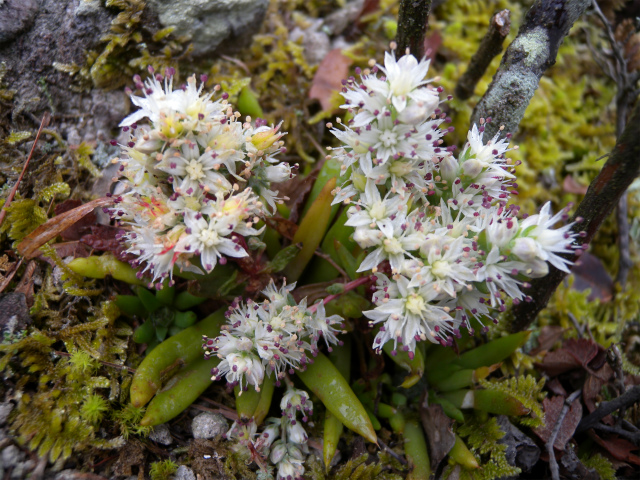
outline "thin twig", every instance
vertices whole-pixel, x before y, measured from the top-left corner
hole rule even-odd
[[[365,276],[351,281],[344,285],[342,293],[337,294],[333,294],[329,295],[323,299],[323,305],[327,305],[331,301],[352,290],[366,284],[371,283],[376,280],[374,276]],[[319,306],[319,302],[308,307],[308,311],[315,312]]]
[[[460,78],[454,92],[457,98],[461,100],[466,100],[472,96],[476,86],[479,81],[485,73],[494,57],[498,55],[502,50],[502,46],[505,39],[509,35],[511,25],[510,16],[510,11],[506,9],[495,14],[491,19],[488,31],[482,40],[478,49],[471,59],[468,68]]]
[[[576,429],[576,433],[580,433],[592,428],[599,423],[601,419],[619,409],[628,407],[633,404],[640,401],[640,385],[636,385],[615,399],[610,401],[601,403],[599,407],[594,412],[583,418]]]
[[[318,249],[313,253],[318,257],[322,258],[332,265],[340,274],[342,276],[345,278],[349,278],[349,276],[347,272],[331,258],[331,256],[323,252],[319,249]]]
[[[582,328],[575,317],[571,312],[568,312],[568,316],[571,321],[573,324],[578,334],[578,337],[581,338],[583,337],[583,330]]]
[[[636,444],[640,443],[640,432],[630,432],[620,427],[616,426],[610,426],[599,423],[591,427],[595,430],[603,431],[609,433],[617,434],[618,436],[623,437],[631,441]]]
[[[382,448],[384,450],[390,455],[397,461],[403,465],[407,466],[408,465],[408,461],[403,457],[399,455],[395,452],[384,442],[379,438],[378,439],[378,443]]]
[[[50,116],[48,112],[45,112],[31,149],[29,154],[23,166],[23,168],[19,176],[9,194],[0,213],[0,225],[2,225],[8,208],[13,200],[26,171],[33,156],[37,143],[44,128],[48,126],[50,121]]]
[[[400,56],[404,55],[407,50],[419,60],[425,55],[425,37],[432,0],[400,0],[398,19],[398,25],[396,38],[398,54]]]
[[[546,444],[546,449],[549,456],[549,464],[551,471],[552,480],[560,480],[559,472],[559,468],[555,457],[554,446],[557,437],[565,417],[574,401],[579,398],[582,393],[582,390],[575,390],[570,396],[565,399],[564,404],[550,436]]]

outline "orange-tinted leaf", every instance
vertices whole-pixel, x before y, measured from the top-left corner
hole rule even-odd
[[[335,106],[332,101],[333,94],[340,91],[342,87],[342,80],[347,78],[350,66],[353,63],[351,59],[343,54],[340,48],[329,51],[319,66],[313,79],[311,88],[309,92],[309,98],[318,100],[324,110],[333,110]]]
[[[437,53],[443,42],[443,38],[438,31],[434,31],[432,34],[425,38],[424,45],[425,56],[433,62]]]
[[[583,185],[576,181],[573,176],[567,175],[563,181],[563,188],[565,192],[583,195],[587,193],[588,186]]]
[[[615,436],[605,439],[590,431],[590,436],[612,456],[616,459],[622,461],[632,463],[636,465],[640,465],[640,457],[631,453],[631,452],[640,448],[636,446],[629,441],[625,439]]]
[[[50,240],[58,236],[62,232],[74,224],[80,219],[93,212],[95,208],[111,204],[114,201],[110,198],[103,197],[92,201],[56,216],[41,225],[23,239],[17,247],[18,253],[26,258],[32,258],[38,255],[38,249]]]
[[[85,232],[86,234],[89,227],[95,224],[97,220],[97,216],[92,212],[91,212],[60,233],[60,235],[63,241],[72,241],[79,240]],[[82,205],[82,201],[75,199],[69,199],[55,206],[55,216],[58,216]]]

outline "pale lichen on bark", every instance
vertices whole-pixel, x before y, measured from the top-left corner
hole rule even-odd
[[[545,71],[555,63],[559,46],[573,24],[585,11],[590,4],[590,0],[537,0],[528,12],[516,38],[507,49],[502,59],[501,64],[488,89],[476,107],[470,124],[479,123],[480,118],[492,117],[492,123],[486,126],[485,138],[489,138],[495,134],[501,125],[505,126],[504,133],[515,133],[527,107],[537,88],[540,80]]]

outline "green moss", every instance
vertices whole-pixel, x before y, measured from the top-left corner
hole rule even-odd
[[[159,462],[155,462],[151,464],[150,472],[150,476],[151,480],[169,480],[173,474],[177,471],[178,467],[176,463],[169,459]]]
[[[544,414],[541,403],[546,394],[543,390],[545,382],[544,378],[538,380],[534,377],[530,375],[520,375],[498,380],[487,381],[483,380],[479,382],[484,388],[499,391],[509,395],[513,397],[523,404],[526,408],[530,410],[530,416],[515,417],[519,423],[533,428],[542,426],[544,423]]]
[[[611,462],[600,454],[596,453],[595,455],[593,454],[583,456],[580,459],[584,466],[589,469],[595,469],[597,473],[602,480],[616,480],[616,470]]]
[[[519,468],[512,466],[507,462],[506,455],[507,446],[498,442],[505,434],[500,428],[495,417],[484,419],[476,415],[468,420],[457,429],[457,433],[465,440],[467,445],[477,458],[481,458],[480,468],[476,470],[461,469],[459,478],[466,480],[491,480],[503,477],[517,476],[521,472]],[[446,478],[452,470],[452,466],[448,466],[442,478]]]

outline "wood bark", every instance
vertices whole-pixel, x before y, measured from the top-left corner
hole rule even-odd
[[[555,63],[559,47],[573,24],[586,10],[591,3],[590,0],[536,0],[528,12],[516,38],[507,49],[502,59],[501,64],[488,89],[476,107],[472,116],[471,125],[479,123],[480,118],[491,118],[493,122],[485,126],[485,138],[493,137],[502,124],[505,128],[504,134],[515,133],[527,107],[538,86],[540,79],[547,69]]]

